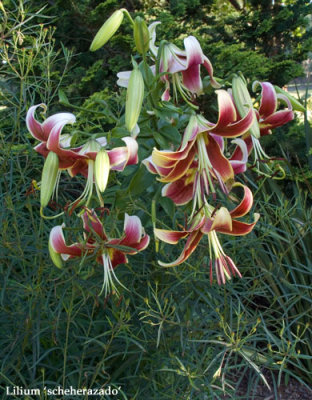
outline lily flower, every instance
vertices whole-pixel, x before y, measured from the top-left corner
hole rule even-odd
[[[194,94],[198,95],[202,93],[203,86],[200,74],[200,66],[203,65],[210,77],[211,85],[215,88],[220,88],[219,83],[213,78],[213,68],[211,63],[207,57],[205,56],[197,39],[193,36],[189,36],[184,39],[184,44],[185,50],[182,50],[172,43],[165,43],[159,48],[155,46],[156,34],[156,27],[160,22],[156,21],[149,26],[150,40],[150,50],[156,60],[159,56],[159,73],[163,74],[162,79],[166,84],[166,89],[162,96],[162,99],[168,101],[170,98],[170,87],[168,74],[172,75],[172,81],[174,88],[174,93],[178,89],[183,98],[191,98]]]
[[[80,174],[87,178],[86,186],[82,194],[73,203],[74,208],[85,203],[87,207],[93,194],[93,184],[95,183],[96,190],[101,206],[104,205],[97,182],[95,179],[95,168],[96,158],[103,148],[101,138],[98,139],[91,139],[80,149],[79,154],[81,158],[77,160],[72,166],[67,169],[70,176],[73,177]],[[125,142],[126,146],[119,147],[106,151],[109,159],[109,168],[112,170],[123,171],[126,166],[129,165],[137,164],[138,160],[138,145],[136,140],[131,137],[125,137],[121,139]],[[104,145],[107,143],[105,137]]]
[[[67,134],[65,135],[61,135],[62,130],[66,124],[74,124],[77,118],[71,113],[58,113],[49,117],[41,124],[35,117],[35,113],[38,107],[42,107],[45,114],[47,107],[44,103],[30,107],[26,116],[26,124],[29,131],[34,138],[40,141],[40,142],[34,149],[46,158],[49,152],[52,151],[58,155],[59,161],[59,169],[62,170],[66,169],[73,165],[77,159],[82,157],[77,153],[80,151],[81,147],[73,149],[65,149],[70,146],[71,136]]]
[[[114,270],[117,266],[128,262],[127,255],[133,255],[143,250],[148,246],[150,238],[145,232],[142,226],[140,219],[136,216],[130,216],[125,213],[124,228],[124,232],[121,238],[109,238],[105,231],[104,227],[94,210],[86,209],[82,216],[84,232],[84,238],[83,242],[77,242],[70,245],[66,244],[63,231],[65,224],[57,226],[51,229],[49,240],[49,248],[51,257],[56,266],[60,267],[60,259],[64,261],[75,258],[84,258],[86,255],[94,257],[97,262],[103,265],[103,270],[104,278],[101,293],[104,291],[106,297],[112,291],[118,293],[115,282],[123,287],[116,275]]]
[[[42,142],[34,148],[46,158],[50,151],[58,156],[59,162],[58,167],[59,173],[55,182],[55,186],[57,187],[60,177],[60,172],[66,169],[71,177],[81,174],[87,178],[87,182],[83,193],[71,204],[75,207],[84,203],[89,204],[93,192],[93,188],[96,156],[107,144],[106,138],[102,137],[95,139],[91,139],[84,145],[73,149],[63,148],[70,145],[70,135],[61,135],[62,128],[68,123],[75,123],[75,116],[70,113],[62,113],[56,114],[48,118],[42,123],[35,119],[35,112],[38,107],[47,108],[43,103],[30,108],[25,119],[31,135]],[[121,138],[127,145],[107,150],[107,154],[109,158],[109,168],[112,170],[123,171],[126,166],[138,163],[138,145],[136,140],[132,137]],[[103,207],[103,201],[97,184],[95,184],[98,197]],[[53,192],[56,188],[51,188]]]
[[[279,93],[277,94],[273,85],[269,82],[264,82],[254,81],[252,87],[254,93],[260,85],[261,89],[261,94],[260,103],[258,109],[254,108],[254,110],[259,128],[260,137],[253,136],[252,132],[248,132],[243,138],[250,154],[253,148],[254,151],[254,156],[255,158],[254,163],[257,167],[261,161],[272,160],[264,151],[260,143],[261,137],[272,133],[272,129],[286,124],[294,118],[294,114],[291,102],[290,101],[287,96]],[[240,157],[242,149],[238,148],[234,151],[233,155],[235,159]],[[286,103],[287,108],[278,110],[280,102]],[[266,172],[272,172],[270,168],[266,165]]]
[[[143,161],[143,162],[151,173],[160,175],[159,181],[169,184],[163,190],[163,195],[176,199],[179,204],[184,204],[194,197],[194,203],[193,212],[195,209],[196,203],[201,204],[205,196],[211,193],[215,196],[215,183],[217,182],[224,193],[228,193],[229,189],[234,181],[234,171],[230,162],[222,153],[221,145],[223,137],[234,138],[243,134],[248,130],[253,121],[253,115],[251,111],[242,119],[237,121],[237,114],[231,97],[225,90],[218,90],[219,117],[216,124],[211,123],[201,116],[197,115],[192,116],[185,130],[181,144],[177,151],[160,151],[154,148],[152,156]],[[188,188],[185,191],[177,184],[183,182],[183,189]],[[191,196],[191,184],[193,188]],[[179,191],[184,192],[179,195]]]
[[[167,267],[171,267],[179,265],[188,259],[197,247],[204,234],[208,236],[210,267],[210,280],[212,283],[212,265],[214,264],[218,284],[225,283],[226,279],[231,279],[232,275],[242,277],[233,260],[225,254],[218,238],[217,233],[219,233],[237,236],[245,235],[251,232],[259,218],[259,214],[254,214],[255,219],[253,223],[246,223],[236,219],[244,216],[250,211],[253,201],[252,193],[249,188],[237,182],[236,186],[241,186],[244,190],[244,196],[239,205],[229,212],[227,208],[223,207],[219,209],[213,207],[206,202],[201,209],[193,218],[188,228],[182,231],[174,231],[154,228],[154,233],[157,238],[169,244],[176,244],[182,239],[187,239],[183,250],[179,257],[174,261],[170,263],[158,262],[161,266]]]

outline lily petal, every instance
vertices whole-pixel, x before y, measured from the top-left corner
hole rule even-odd
[[[53,227],[50,233],[49,242],[50,246],[52,247],[55,252],[61,254],[64,259],[68,258],[68,256],[73,257],[80,257],[82,254],[82,249],[80,244],[78,243],[73,244],[69,246],[66,245],[65,239],[63,233],[63,227],[66,225],[64,224],[61,225]]]
[[[179,240],[188,236],[190,232],[186,231],[177,231],[167,230],[155,228],[154,231],[155,236],[162,241],[163,241],[170,244],[177,244]]]
[[[125,238],[122,240],[122,244],[127,246],[127,243],[131,248],[131,244],[136,243],[137,243],[141,240],[142,234],[142,225],[140,219],[136,216],[129,216],[126,212],[125,216],[124,225]]]
[[[232,219],[229,211],[225,207],[221,207],[220,209],[216,211],[215,215],[211,218],[206,218],[205,221],[204,225],[202,226],[201,231],[206,234],[214,230],[219,231],[224,229],[227,230],[231,231],[232,229]]]
[[[193,231],[189,236],[187,240],[184,248],[180,256],[174,261],[170,263],[166,263],[159,261],[158,260],[159,265],[166,267],[172,267],[180,264],[187,260],[190,256],[195,250],[201,239],[203,235],[204,234],[200,231]]]
[[[231,141],[236,144],[240,151],[239,152],[235,150],[230,158],[230,163],[232,166],[235,175],[241,173],[245,172],[247,168],[248,156],[248,149],[246,144],[244,140],[238,138]]]
[[[239,186],[243,187],[244,191],[244,196],[242,200],[239,205],[230,212],[232,218],[234,218],[241,217],[247,214],[250,210],[252,206],[253,202],[253,196],[251,190],[245,185],[238,183],[234,184],[233,187],[238,186]]]
[[[249,234],[252,231],[260,216],[259,214],[255,213],[254,216],[254,222],[250,224],[235,220],[232,221],[232,230],[224,229],[225,228],[218,229],[218,232],[225,234],[237,236],[241,236]]]
[[[255,91],[258,85],[259,86],[260,84],[262,91],[261,96],[261,100],[259,110],[259,114],[265,118],[275,112],[277,108],[277,97],[276,92],[273,85],[271,83],[267,82],[263,82],[255,81],[252,86],[252,90]]]
[[[93,231],[102,239],[107,241],[107,237],[104,231],[103,225],[99,219],[94,211],[95,210],[91,210],[87,209],[83,214],[82,216],[83,222],[83,226],[84,230],[90,234],[94,233],[93,232]]]

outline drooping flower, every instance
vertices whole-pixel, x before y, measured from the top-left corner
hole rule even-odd
[[[196,203],[200,204],[203,200],[205,196],[211,193],[215,194],[215,184],[217,182],[223,191],[227,193],[234,180],[234,171],[230,161],[222,154],[222,137],[235,138],[245,133],[249,128],[253,120],[253,116],[251,111],[242,119],[237,121],[237,117],[234,105],[230,96],[225,90],[218,90],[219,117],[217,123],[213,124],[208,121],[200,115],[195,115],[191,117],[188,125],[185,130],[181,144],[177,151],[160,151],[156,149],[153,150],[152,156],[143,161],[151,173],[156,173],[160,175],[159,181],[163,182],[167,184],[163,190],[163,195],[176,199],[178,204],[186,204],[192,197],[194,201],[193,212],[195,209]],[[184,190],[180,197],[181,186],[176,182],[183,182]]]
[[[254,153],[254,165],[258,168],[261,161],[265,161],[265,172],[272,172],[270,168],[267,164],[271,159],[264,151],[260,143],[261,137],[272,133],[272,129],[284,125],[293,119],[294,115],[291,103],[287,96],[281,94],[277,94],[273,85],[269,82],[264,82],[254,81],[252,87],[253,91],[256,91],[259,86],[261,87],[261,95],[258,110],[257,108],[253,108],[256,117],[259,135],[254,135],[252,130],[245,134],[243,138],[250,154],[253,149]],[[234,159],[238,159],[241,155],[241,150],[239,147],[233,152]],[[283,109],[278,109],[280,103],[284,103],[287,107]],[[238,106],[238,100],[237,96],[234,96],[235,105]],[[246,86],[245,90],[248,94],[249,98],[250,97]],[[239,111],[240,115],[245,115],[240,111]],[[252,126],[255,127],[255,122]],[[282,172],[281,168],[278,169]]]
[[[85,145],[71,149],[69,148],[71,139],[70,135],[61,135],[62,130],[66,123],[75,123],[75,115],[68,113],[62,113],[56,114],[48,118],[42,123],[35,119],[35,111],[40,106],[46,110],[44,103],[30,108],[26,117],[27,127],[34,138],[42,142],[34,148],[46,158],[50,151],[55,153],[59,160],[59,171],[67,170],[71,177],[81,174],[87,178],[86,186],[83,193],[71,204],[75,206],[85,203],[88,204],[92,196],[95,177],[95,162],[97,154],[106,147],[107,141],[105,137],[88,140]],[[132,136],[122,138],[126,145],[108,150],[106,152],[109,158],[109,168],[112,170],[123,171],[126,166],[138,163],[138,145],[136,141]],[[98,197],[102,206],[103,203],[97,183],[95,185]],[[59,180],[59,173],[54,185],[57,187]],[[56,191],[54,187],[51,191]]]
[[[109,238],[106,233],[103,225],[94,210],[86,209],[82,216],[84,232],[84,241],[67,245],[63,233],[64,224],[52,228],[49,239],[49,248],[52,260],[60,268],[60,258],[64,261],[74,258],[81,258],[87,256],[93,256],[98,263],[103,265],[103,269],[104,277],[102,291],[104,290],[105,296],[112,291],[118,292],[114,281],[123,286],[119,281],[114,270],[120,264],[128,263],[127,255],[133,255],[143,250],[148,246],[150,238],[145,232],[142,226],[140,219],[136,216],[130,216],[125,213],[124,228],[124,232],[121,238]]]
[[[101,206],[103,206],[103,202],[101,197],[100,192],[95,176],[95,164],[97,155],[104,149],[99,140],[91,139],[80,149],[79,153],[82,157],[75,162],[71,167],[67,169],[71,177],[81,174],[87,178],[87,181],[83,192],[74,203],[75,206],[85,204],[87,207],[92,196],[94,183]],[[126,166],[136,164],[138,161],[138,145],[135,139],[131,137],[125,137],[121,139],[125,142],[126,146],[118,147],[111,150],[106,150],[109,160],[109,168],[112,170],[123,171]]]
[[[188,259],[197,247],[204,234],[208,236],[210,267],[210,280],[212,283],[212,265],[214,264],[218,284],[225,283],[226,279],[231,279],[232,275],[241,277],[240,273],[232,259],[225,254],[218,238],[217,233],[219,233],[237,236],[245,235],[251,232],[259,218],[259,214],[254,214],[255,218],[254,223],[246,223],[236,219],[244,216],[250,211],[253,201],[252,191],[247,187],[238,183],[235,186],[242,186],[244,190],[244,196],[239,205],[229,212],[225,206],[218,209],[206,203],[203,206],[193,218],[190,223],[187,229],[180,231],[173,231],[155,228],[154,233],[157,238],[169,244],[176,244],[182,239],[187,239],[183,250],[179,257],[174,261],[169,263],[159,262],[159,264],[165,267],[171,267],[179,265]]]
[[[174,91],[179,90],[183,97],[189,97],[188,93],[193,94],[201,94],[203,87],[200,72],[200,66],[203,65],[210,77],[211,85],[215,88],[220,88],[220,86],[213,76],[213,68],[211,63],[207,57],[205,56],[197,39],[193,36],[189,36],[184,39],[184,44],[185,50],[182,50],[172,43],[164,43],[160,49],[155,45],[156,35],[156,27],[160,22],[156,21],[149,26],[150,38],[150,50],[156,61],[159,57],[159,73],[164,74],[162,77],[166,84],[166,89],[162,96],[162,100],[169,100],[170,96],[170,90],[169,77],[166,73],[171,75]]]
[[[52,151],[58,155],[59,161],[59,169],[61,170],[66,169],[73,165],[77,159],[82,157],[77,153],[80,151],[81,147],[73,149],[67,149],[70,146],[71,138],[69,134],[61,135],[62,130],[66,124],[74,124],[77,118],[71,113],[58,113],[51,116],[46,119],[41,124],[35,117],[35,113],[38,107],[41,107],[46,113],[47,106],[43,103],[30,107],[26,116],[26,124],[29,131],[34,138],[41,142],[33,148],[46,158],[49,151]]]

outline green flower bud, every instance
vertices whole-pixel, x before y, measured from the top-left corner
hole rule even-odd
[[[275,90],[277,93],[285,95],[289,100],[291,104],[294,111],[303,112],[307,111],[306,110],[304,106],[294,97],[291,95],[286,91],[275,85],[274,86]]]
[[[260,131],[256,115],[253,106],[252,100],[248,91],[247,86],[245,81],[242,77],[235,75],[232,81],[232,93],[234,98],[235,104],[239,113],[243,119],[252,108],[254,116],[254,121],[249,131],[250,131],[251,135],[256,138],[260,138]]]
[[[110,18],[108,18],[100,29],[97,33],[92,42],[90,47],[90,51],[95,51],[102,47],[105,43],[106,44],[115,33],[121,24],[123,20],[124,14],[122,10],[117,10],[112,14]]]
[[[97,140],[93,139],[89,139],[83,146],[81,150],[81,154],[85,154],[91,152],[98,152],[101,148],[101,146]]]
[[[125,122],[127,129],[131,132],[134,128],[137,123],[141,110],[144,94],[144,83],[142,75],[138,67],[135,67],[131,73],[129,80],[127,91],[126,103],[125,110]]]
[[[136,47],[137,51],[141,54],[143,54],[147,52],[149,48],[149,42],[150,38],[148,28],[145,21],[141,17],[137,16],[134,22],[134,27],[133,32],[134,36],[134,40]]]
[[[62,269],[63,267],[63,261],[61,255],[54,250],[50,242],[49,241],[48,247],[50,256],[52,261],[57,268]]]
[[[95,160],[95,180],[96,184],[101,192],[104,192],[106,188],[108,180],[110,168],[110,160],[107,152],[105,149],[101,149],[98,153]]]
[[[41,207],[46,207],[50,200],[54,190],[57,180],[58,173],[59,169],[59,160],[57,154],[51,151],[50,151],[45,161],[42,174],[40,193],[40,199]]]

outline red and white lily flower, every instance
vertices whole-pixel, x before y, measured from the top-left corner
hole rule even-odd
[[[101,206],[104,206],[103,201],[95,179],[95,169],[96,157],[103,147],[100,139],[91,139],[80,149],[79,154],[82,157],[76,161],[68,170],[71,177],[81,174],[87,178],[87,182],[84,191],[74,203],[74,206],[84,204],[88,207],[93,191],[93,184],[95,183],[96,190]],[[138,160],[138,143],[133,137],[125,137],[121,139],[125,142],[126,146],[117,147],[111,150],[107,150],[107,154],[109,159],[109,169],[119,171],[123,171],[126,166],[129,165],[137,164]],[[105,138],[104,146],[106,143],[106,139]]]
[[[107,141],[105,137],[101,137],[96,139],[91,139],[83,146],[72,149],[64,148],[70,146],[71,139],[70,135],[61,135],[62,130],[65,125],[69,123],[73,124],[76,120],[74,115],[70,113],[58,113],[48,118],[42,123],[36,120],[35,116],[35,112],[38,107],[42,107],[46,111],[46,104],[40,104],[30,108],[27,114],[26,119],[27,127],[34,138],[42,142],[34,149],[45,157],[52,151],[59,157],[59,171],[66,169],[71,177],[75,176],[80,173],[87,178],[87,182],[84,191],[73,204],[75,205],[84,203],[88,204],[92,196],[94,179],[94,169],[96,156],[101,149],[107,145]],[[138,163],[138,145],[136,140],[132,137],[125,137],[121,139],[127,144],[107,151],[109,159],[109,168],[112,170],[123,171],[126,166]],[[103,205],[103,201],[96,185],[97,192],[101,205]],[[55,184],[58,185],[59,176]]]
[[[294,119],[294,112],[290,101],[284,94],[277,94],[273,85],[269,82],[264,82],[254,81],[252,87],[254,93],[260,85],[261,89],[261,95],[259,107],[258,109],[254,109],[257,119],[261,137],[272,133],[272,129],[283,125]],[[253,149],[255,158],[254,163],[257,167],[260,161],[271,160],[271,158],[266,154],[261,145],[259,139],[255,137],[249,132],[243,138],[247,147],[249,155]],[[237,147],[232,156],[235,160],[242,158],[242,151],[241,147]],[[278,110],[280,103],[286,104],[287,108]],[[267,170],[270,171],[269,167],[265,166]]]
[[[115,274],[114,269],[120,264],[124,264],[128,262],[127,255],[134,255],[143,250],[148,246],[150,238],[145,232],[142,226],[140,219],[136,216],[130,216],[125,213],[124,228],[124,232],[121,238],[109,238],[106,233],[103,225],[94,210],[86,209],[82,216],[84,232],[84,240],[81,242],[77,242],[70,245],[66,244],[63,231],[65,224],[57,226],[51,229],[49,240],[49,248],[52,260],[55,262],[56,266],[61,267],[60,263],[55,261],[60,255],[60,259],[64,261],[74,258],[81,258],[87,256],[93,256],[97,262],[103,265],[104,279],[101,294],[104,289],[105,297],[112,291],[118,293],[115,282],[122,286]]]
[[[231,97],[225,90],[218,90],[219,118],[216,124],[211,123],[201,116],[197,115],[192,116],[185,130],[181,144],[177,151],[160,151],[154,148],[152,156],[143,161],[143,162],[151,173],[156,173],[160,175],[159,181],[167,183],[163,190],[163,195],[170,197],[179,204],[184,204],[194,197],[194,211],[196,206],[196,202],[201,205],[205,197],[211,193],[215,194],[215,187],[214,182],[217,182],[223,191],[227,193],[234,180],[234,171],[230,161],[223,155],[222,148],[222,137],[235,138],[244,134],[250,127],[253,122],[253,115],[251,111],[242,119],[237,121],[237,114]],[[245,162],[245,153],[244,158],[236,161]]]
[[[217,232],[230,235],[238,236],[245,235],[251,232],[259,218],[259,214],[254,214],[255,218],[254,223],[246,223],[235,219],[245,216],[251,209],[253,202],[253,198],[252,193],[248,187],[237,183],[236,186],[241,186],[244,190],[244,196],[239,205],[229,212],[227,208],[223,207],[217,209],[206,203],[194,217],[191,222],[188,228],[182,231],[173,231],[155,228],[154,233],[157,238],[169,244],[177,244],[179,240],[186,238],[187,239],[183,250],[179,257],[174,261],[170,263],[166,263],[159,261],[159,264],[166,267],[171,267],[176,266],[186,261],[195,250],[204,234],[208,236],[210,263],[210,280],[212,283],[212,269],[213,259],[218,284],[225,283],[226,279],[231,279],[232,275],[241,277],[240,273],[232,259],[225,254],[218,238]]]
[[[59,160],[59,169],[63,170],[72,166],[78,158],[82,158],[78,153],[81,147],[73,149],[66,149],[70,146],[71,136],[67,134],[65,135],[61,135],[62,130],[66,124],[74,124],[77,118],[71,113],[58,113],[51,116],[41,123],[35,118],[35,113],[38,107],[42,107],[45,114],[47,107],[44,103],[30,107],[26,116],[26,124],[29,131],[33,137],[41,142],[34,149],[46,158],[47,154],[51,151],[55,152],[58,156]]]
[[[162,96],[162,100],[168,101],[170,98],[170,88],[168,72],[171,76],[175,94],[177,89],[184,98],[191,98],[194,94],[198,95],[201,94],[203,87],[200,72],[200,66],[203,65],[210,77],[211,85],[215,88],[220,88],[219,83],[213,78],[213,68],[211,63],[207,57],[205,56],[197,39],[193,36],[189,36],[184,39],[184,44],[185,50],[182,50],[173,44],[169,43],[164,44],[161,49],[161,54],[159,54],[159,48],[155,46],[156,34],[156,27],[160,22],[156,21],[149,26],[150,40],[150,50],[156,60],[159,56],[159,73],[164,74],[162,78],[166,85],[166,89]]]

